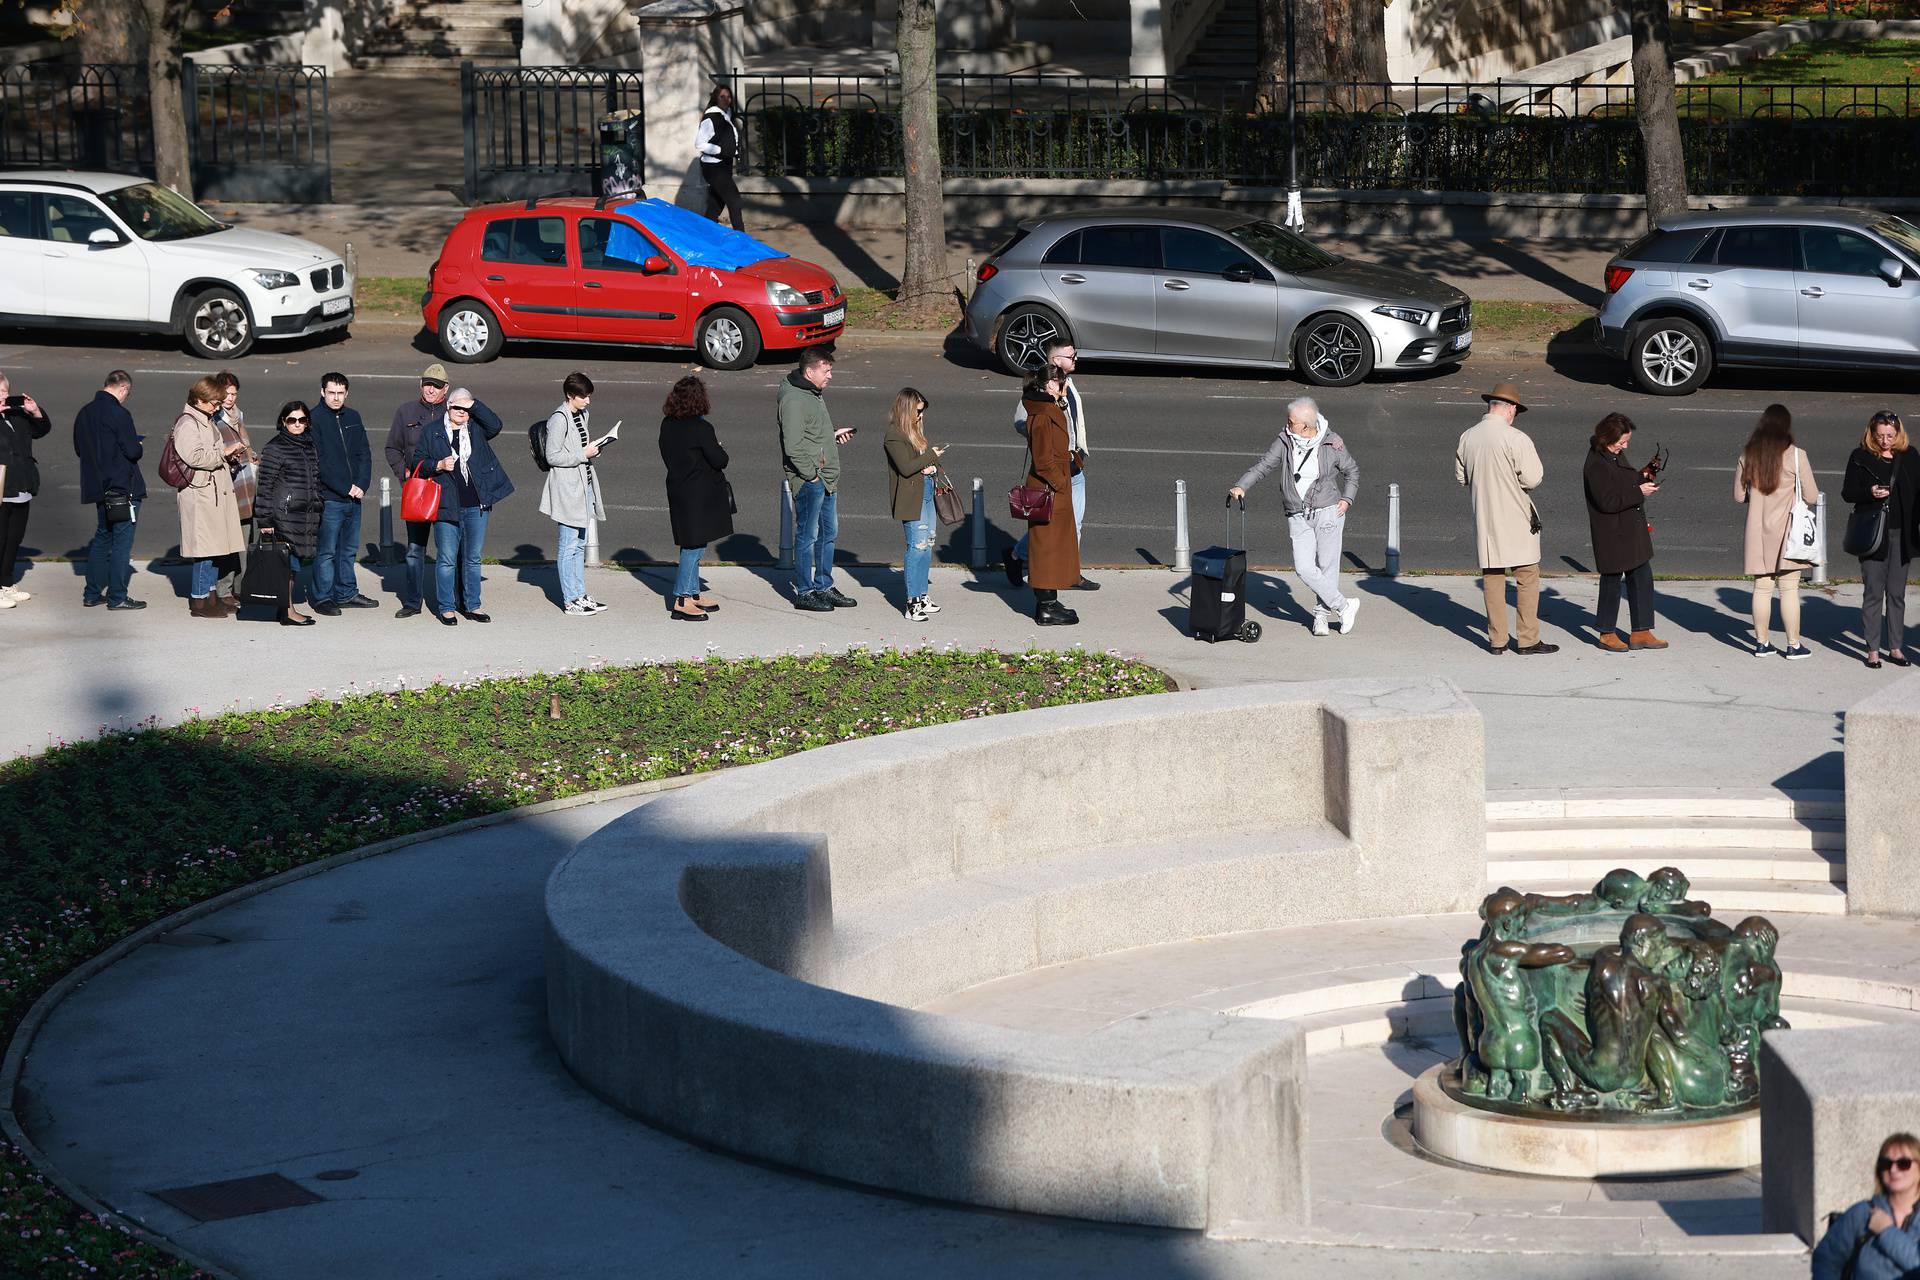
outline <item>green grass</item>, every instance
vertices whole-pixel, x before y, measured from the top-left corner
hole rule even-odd
[[[357,315],[379,314],[420,320],[420,298],[427,290],[427,280],[423,277],[360,276],[355,283],[355,310]]]
[[[1678,89],[1681,111],[1712,111],[1747,117],[1760,109],[1786,115],[1785,107],[1768,105],[1792,103],[1794,116],[1881,114],[1873,104],[1897,116],[1920,113],[1920,41],[1885,40],[1881,41],[1814,41],[1798,45],[1766,58],[1692,81]],[[1838,85],[1873,86],[1859,90],[1834,88]],[[1749,86],[1742,91],[1734,87],[1742,81]],[[1914,91],[1910,98],[1906,85],[1912,81]],[[1823,93],[1821,82],[1830,82]]]
[[[851,654],[666,664],[362,692],[291,707],[222,715],[173,727],[114,731],[0,765],[0,1032],[10,1038],[33,1001],[63,974],[120,938],[195,902],[331,854],[543,800],[784,756],[814,746],[1003,712],[1163,692],[1166,677],[1139,662],[1085,652],[1019,654],[856,650]],[[68,1202],[11,1144],[0,1142],[0,1276],[179,1280],[199,1273]]]
[[[1584,304],[1497,300],[1476,300],[1473,304],[1473,327],[1476,344],[1486,341],[1522,344],[1545,343],[1552,339],[1579,340],[1587,336],[1595,310]]]

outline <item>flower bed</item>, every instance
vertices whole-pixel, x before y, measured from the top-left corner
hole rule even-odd
[[[668,664],[405,688],[103,736],[0,766],[0,1030],[10,1037],[30,1004],[64,973],[125,935],[197,901],[331,854],[535,802],[782,756],[827,743],[998,713],[1166,691],[1166,677],[1141,664],[1104,653],[855,652],[850,654]],[[196,1270],[89,1215],[59,1194],[11,1144],[0,1143],[0,1275],[189,1278]]]

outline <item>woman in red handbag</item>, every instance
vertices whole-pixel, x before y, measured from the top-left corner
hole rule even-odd
[[[290,627],[312,625],[315,619],[293,610],[293,598],[303,562],[311,563],[316,552],[323,497],[320,488],[318,462],[309,428],[310,412],[306,403],[295,399],[284,404],[278,413],[278,432],[262,449],[254,506],[256,531],[262,539],[276,537],[288,545],[291,575],[279,622]]]
[[[1065,414],[1064,395],[1066,375],[1057,365],[1050,365],[1030,377],[1022,393],[1028,417],[1029,465],[1026,486],[1044,488],[1053,494],[1054,516],[1043,522],[1030,520],[1028,539],[1029,556],[1028,579],[1036,598],[1035,621],[1040,625],[1076,625],[1079,620],[1076,612],[1057,603],[1057,591],[1074,587],[1082,578],[1077,535],[1071,512],[1072,444]]]
[[[905,536],[904,572],[906,595],[904,615],[911,622],[926,622],[939,608],[929,598],[935,520],[934,487],[944,446],[929,446],[924,431],[924,417],[930,402],[919,392],[911,387],[902,389],[894,400],[883,445],[889,467],[890,503],[893,517],[902,523]]]

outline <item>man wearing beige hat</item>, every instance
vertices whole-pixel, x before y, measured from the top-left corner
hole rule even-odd
[[[1489,622],[1489,649],[1494,655],[1506,651],[1508,636],[1506,579],[1510,573],[1517,587],[1517,654],[1534,655],[1557,653],[1558,646],[1540,641],[1538,615],[1541,522],[1529,494],[1543,482],[1543,468],[1532,440],[1514,424],[1517,415],[1527,410],[1514,383],[1501,383],[1481,398],[1488,405],[1486,416],[1460,436],[1456,453],[1456,480],[1469,489],[1475,517],[1477,552]]]
[[[396,408],[385,444],[385,457],[402,490],[414,462],[422,429],[425,423],[439,415],[448,390],[447,372],[441,363],[432,363],[421,374],[419,397]],[[401,606],[397,613],[400,618],[416,616],[422,609],[432,526],[425,522],[406,522],[407,540],[405,570],[400,589]]]

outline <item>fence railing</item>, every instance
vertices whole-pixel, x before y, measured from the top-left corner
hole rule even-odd
[[[463,61],[461,77],[465,129],[466,195],[470,203],[512,199],[570,189],[586,195],[597,191],[604,163],[599,131],[601,117],[614,113],[629,113],[623,134],[637,150],[644,136],[644,98],[641,72],[578,67],[479,67]],[[644,153],[632,158],[644,163]]]
[[[145,67],[131,64],[96,64],[35,63],[0,68],[0,168],[75,168],[150,174],[153,169],[151,115],[147,102]]]
[[[324,68],[284,65],[202,67],[186,59],[182,87],[188,122],[189,152],[196,194],[204,198],[303,203],[331,203],[331,181],[328,82]]]
[[[1286,84],[1201,78],[957,74],[939,77],[941,159],[947,176],[997,179],[1222,180],[1248,185],[1277,185],[1287,181],[1289,143],[1297,144],[1300,183],[1311,188],[1510,192],[1630,192],[1642,190],[1644,163],[1631,86],[1492,82],[1301,83],[1295,90],[1295,123],[1288,127]],[[1920,192],[1920,81],[1888,85],[1708,82],[1679,86],[1677,103],[1687,146],[1690,188],[1701,194],[1887,195]],[[809,178],[885,177],[901,174],[899,79],[892,77],[758,75],[736,72],[729,79],[743,113],[743,172]]]

